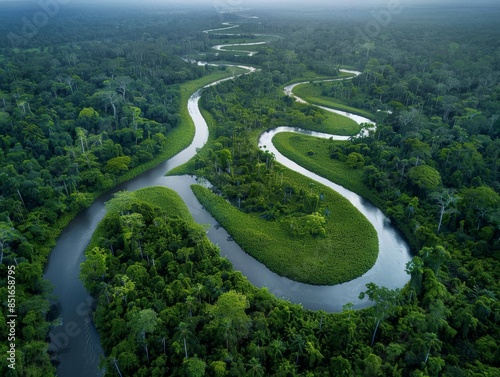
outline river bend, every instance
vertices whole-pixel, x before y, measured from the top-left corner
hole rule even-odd
[[[274,134],[291,129],[281,128],[264,133],[258,144],[268,146],[280,163],[332,188],[348,198],[374,225],[379,235],[380,253],[375,266],[361,277],[345,283],[333,286],[315,286],[299,283],[277,275],[244,252],[202,207],[190,189],[190,185],[197,182],[194,177],[184,176],[164,177],[167,172],[192,158],[208,139],[208,127],[198,108],[200,90],[189,98],[188,109],[196,127],[195,138],[190,146],[167,161],[127,182],[116,187],[100,197],[88,208],[77,215],[62,232],[49,256],[44,275],[54,286],[54,291],[60,311],[60,324],[50,331],[51,349],[58,352],[60,364],[57,369],[58,377],[80,377],[99,376],[104,373],[98,369],[99,359],[103,352],[97,332],[93,324],[91,309],[92,300],[79,280],[80,264],[84,259],[84,252],[98,223],[105,216],[105,204],[117,191],[126,190],[132,191],[142,188],[154,186],[165,186],[173,189],[183,198],[196,222],[211,225],[207,233],[210,240],[219,246],[222,254],[231,261],[235,269],[241,271],[255,286],[268,288],[271,293],[314,310],[340,311],[344,303],[353,302],[358,309],[370,304],[366,301],[361,301],[357,298],[359,293],[365,289],[365,284],[371,282],[391,288],[402,287],[408,280],[408,275],[404,272],[405,264],[410,258],[408,246],[383,214],[371,204],[351,192],[308,171],[280,155],[274,148],[271,141]],[[294,128],[293,132],[305,132]],[[332,135],[316,135],[322,137],[329,137]]]

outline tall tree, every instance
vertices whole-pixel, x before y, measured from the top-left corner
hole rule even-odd
[[[443,246],[437,246],[435,247],[425,247],[420,250],[419,255],[424,263],[424,265],[428,267],[433,271],[435,275],[438,275],[439,270],[442,264],[446,261],[450,259],[450,253],[445,250]]]
[[[422,286],[422,278],[423,274],[424,264],[422,260],[419,256],[416,256],[411,260],[407,262],[405,271],[410,275],[410,288],[412,291],[410,295],[410,302],[414,291],[419,296]]]
[[[368,289],[364,292],[360,292],[359,298],[363,299],[367,296],[374,304],[372,308],[371,308],[375,322],[375,326],[370,344],[373,346],[377,330],[381,321],[390,316],[397,305],[399,300],[400,290],[398,289],[392,290],[385,287],[379,287],[373,283],[369,283],[365,285]]]
[[[140,343],[144,346],[148,362],[149,364],[149,354],[148,347],[146,339],[146,334],[154,332],[157,326],[157,313],[152,309],[144,309],[139,311],[132,314],[129,325],[134,334],[135,333],[137,338]]]
[[[84,283],[85,287],[92,295],[96,295],[100,288],[105,276],[108,269],[106,265],[107,252],[103,249],[98,247],[94,247],[91,251],[86,253],[86,260],[80,264],[81,268],[80,276]]]
[[[188,342],[193,336],[192,327],[190,323],[186,322],[182,322],[178,325],[177,330],[177,336],[181,338],[183,343],[185,354],[185,359],[189,359],[188,348]]]
[[[426,342],[428,348],[426,354],[425,358],[424,363],[427,363],[430,354],[432,349],[439,350],[441,349],[441,341],[440,341],[435,333],[425,333],[423,337]]]
[[[446,213],[451,213],[456,210],[453,207],[459,199],[459,197],[455,195],[455,191],[452,189],[443,189],[442,191],[433,193],[429,196],[433,199],[438,203],[439,209],[439,218],[437,232],[435,232],[439,235],[444,215]]]
[[[214,318],[218,321],[219,325],[226,329],[225,333],[229,334],[232,330],[235,333],[236,341],[248,335],[250,324],[251,326],[251,321],[245,311],[250,305],[246,296],[233,290],[230,291],[222,294],[214,305],[210,308],[210,312]]]

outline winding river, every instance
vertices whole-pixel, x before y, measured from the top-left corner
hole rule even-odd
[[[105,202],[111,199],[113,194],[122,190],[133,191],[144,187],[165,186],[173,189],[183,198],[196,222],[211,225],[207,233],[210,240],[219,246],[222,254],[231,261],[235,269],[241,271],[255,286],[268,288],[271,293],[314,310],[340,311],[344,303],[353,302],[356,308],[366,307],[370,302],[358,300],[358,293],[365,289],[365,284],[371,282],[391,288],[401,287],[410,279],[404,271],[406,262],[410,259],[409,247],[384,215],[375,207],[355,194],[297,165],[280,154],[272,145],[271,139],[277,132],[288,131],[312,133],[296,129],[280,128],[264,133],[259,140],[259,147],[267,146],[280,163],[334,189],[349,199],[373,224],[378,233],[380,248],[379,256],[373,268],[362,276],[349,282],[333,286],[315,286],[299,283],[277,275],[245,253],[201,206],[190,189],[190,185],[197,182],[194,177],[184,176],[164,177],[167,172],[192,158],[208,139],[208,128],[198,108],[200,90],[189,98],[188,109],[196,127],[195,138],[190,146],[164,163],[111,190],[99,198],[87,209],[78,214],[63,231],[49,257],[44,276],[54,285],[54,294],[57,298],[60,321],[49,333],[51,340],[50,348],[58,353],[59,365],[56,372],[59,377],[84,377],[99,376],[104,373],[98,367],[100,357],[103,353],[98,335],[92,321],[91,307],[92,301],[79,279],[80,264],[84,259],[84,252],[98,223],[105,216]],[[331,135],[311,133],[320,137],[331,137]]]

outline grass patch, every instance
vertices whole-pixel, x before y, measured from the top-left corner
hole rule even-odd
[[[172,217],[177,216],[188,221],[194,221],[185,203],[179,195],[174,190],[164,187],[157,186],[145,188],[132,192],[138,201],[147,203],[154,207],[158,207],[168,213]]]
[[[328,107],[334,109],[348,112],[365,117],[369,119],[374,120],[375,116],[370,112],[354,108],[344,104],[341,100],[326,96],[322,95],[323,88],[334,84],[325,82],[321,86],[317,84],[309,83],[297,86],[293,89],[293,93],[299,97],[310,103],[317,105]]]
[[[148,187],[132,192],[133,197],[139,202],[143,202],[166,211],[170,217],[175,217],[177,216],[189,222],[194,222],[194,221],[186,205],[182,199],[174,190],[164,187],[155,186],[157,187]],[[91,240],[86,249],[85,253],[101,244],[100,240],[105,237],[103,231],[101,224],[104,218],[98,225],[92,236]]]
[[[344,162],[330,158],[329,147],[332,143],[349,143],[346,141],[335,141],[317,138],[305,135],[301,135],[294,133],[285,132],[274,135],[273,143],[280,153],[309,170],[321,176],[346,188],[367,199],[380,208],[384,207],[382,202],[363,182],[363,169],[353,169]]]
[[[339,75],[334,77],[332,76],[326,76],[318,74],[316,72],[309,70],[310,71],[305,71],[300,78],[293,79],[289,81],[285,84],[285,86],[297,83],[299,83],[307,81],[326,80],[331,79],[335,79],[351,77],[354,75],[349,73],[343,72],[339,72]]]
[[[201,203],[244,250],[279,275],[304,283],[319,285],[332,285],[348,281],[360,276],[370,269],[375,262],[378,254],[378,238],[375,230],[366,218],[347,200],[334,191],[315,182],[314,187],[315,192],[323,197],[323,201],[330,212],[325,218],[326,237],[305,236],[300,238],[291,236],[284,223],[277,221],[268,221],[255,214],[245,214],[221,197],[214,194],[209,190],[199,185],[192,186],[193,191]],[[297,173],[284,169],[284,180],[292,181],[305,189],[310,190],[309,184],[313,181]]]
[[[317,131],[336,135],[349,136],[358,134],[362,128],[355,121],[339,114],[334,113],[324,110],[323,110],[325,117],[322,123],[318,127],[314,127],[314,131]]]

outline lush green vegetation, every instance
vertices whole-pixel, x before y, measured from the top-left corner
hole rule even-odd
[[[194,134],[194,128],[186,109],[187,97],[205,84],[227,76],[239,70],[196,66],[185,62],[172,52],[179,46],[165,47],[164,41],[146,40],[132,44],[123,34],[123,39],[108,43],[107,49],[94,40],[32,48],[3,48],[0,70],[0,127],[1,131],[0,182],[0,267],[4,278],[7,265],[16,265],[17,301],[26,303],[17,314],[31,316],[37,313],[30,323],[18,322],[17,333],[18,356],[27,350],[40,362],[31,364],[28,359],[19,359],[16,366],[28,374],[35,370],[44,375],[51,375],[53,371],[45,342],[50,323],[51,287],[43,278],[43,266],[57,236],[78,211],[86,207],[104,191],[141,173],[176,154],[190,143]],[[7,364],[1,364],[2,375],[7,372]],[[30,330],[34,325],[40,329],[35,332]],[[109,29],[102,24],[101,33]],[[12,13],[1,13],[7,17]]]
[[[188,220],[193,220],[185,204],[182,200],[173,190],[163,187],[150,187],[135,191],[131,194],[139,203],[144,202],[154,207],[158,207],[165,212],[174,214],[170,216],[178,216],[183,219]]]
[[[123,192],[108,204],[108,213],[99,226],[99,233],[104,235],[102,244],[87,251],[87,259],[82,266],[82,277],[86,287],[99,299],[94,321],[102,335],[102,341],[107,357],[104,362],[108,376],[117,375],[242,375],[257,371],[258,375],[314,372],[325,376],[338,371],[339,364],[351,374],[360,374],[368,368],[388,372],[392,370],[391,365],[383,365],[368,345],[372,330],[362,325],[363,321],[373,318],[383,320],[374,310],[356,314],[346,306],[346,312],[340,315],[306,311],[299,306],[275,298],[264,289],[256,289],[239,273],[232,270],[230,264],[219,256],[218,249],[206,240],[203,230],[190,220],[178,218],[173,211],[165,212],[137,199],[134,194]],[[352,364],[340,354],[330,359],[323,354],[334,354],[353,343],[357,344],[359,360]],[[366,293],[387,310],[395,305],[388,298],[379,300],[375,296],[386,291],[372,285]],[[424,359],[430,341],[422,334],[422,344],[413,348]],[[439,361],[431,359],[429,366]],[[149,189],[141,193],[148,196]]]
[[[232,203],[233,207],[222,199],[202,195],[203,203],[243,249],[277,273],[298,281],[314,284],[334,284],[350,280],[363,274],[372,266],[378,253],[378,242],[374,229],[357,210],[340,196],[323,187],[315,187],[315,183],[274,164],[273,156],[256,148],[254,135],[264,130],[266,122],[262,119],[262,105],[270,106],[280,87],[267,88],[268,94],[263,91],[261,98],[249,98],[244,109],[237,102],[241,98],[229,90],[235,89],[238,94],[248,93],[238,85],[255,85],[251,76],[238,79],[238,84],[230,82],[206,89],[201,101],[202,105],[211,111],[207,118],[211,133],[211,139],[190,164],[181,170],[202,175],[216,185],[218,191]],[[277,102],[286,107],[280,110],[277,106],[266,111],[276,121],[275,125],[293,122],[298,126],[325,132],[345,132],[347,127],[350,134],[359,131],[359,126],[349,119],[306,105],[292,103],[287,96]],[[243,132],[241,128],[230,129],[242,120],[252,126]],[[260,76],[261,85],[265,85],[267,79],[258,74],[253,74]],[[249,225],[242,228],[234,225],[243,223]],[[294,250],[294,259],[290,259],[290,250]],[[219,101],[223,94],[225,102]],[[235,100],[234,107],[229,105]],[[228,118],[233,118],[228,125]],[[346,259],[347,254],[353,258]]]
[[[336,135],[346,136],[350,136],[358,134],[361,128],[356,122],[344,116],[329,111],[325,111],[320,113],[324,118],[320,124],[313,127],[309,127],[309,129],[316,131],[328,133]]]
[[[292,215],[270,221],[257,214],[245,214],[219,196],[200,186],[194,186],[193,190],[200,202],[228,232],[232,237],[244,250],[278,274],[293,280],[311,284],[326,285],[338,284],[360,276],[373,266],[378,254],[378,239],[374,229],[364,216],[357,212],[347,200],[326,187],[315,186],[310,189],[319,193],[324,210],[303,216]],[[284,174],[283,180],[301,184],[304,189],[313,183],[287,170]],[[321,207],[318,202],[317,211]]]
[[[412,278],[407,290],[412,299],[419,297],[412,305],[402,304],[403,311],[388,316],[399,321],[414,321],[406,310],[412,306],[428,319],[442,302],[449,312],[439,328],[425,327],[421,329],[451,353],[440,352],[448,364],[429,364],[424,374],[435,375],[467,375],[480,370],[484,373],[498,365],[497,356],[470,358],[466,350],[485,350],[481,343],[491,340],[485,329],[498,334],[498,326],[493,313],[498,313],[498,303],[495,297],[486,310],[493,315],[482,319],[474,306],[498,290],[498,224],[498,161],[498,131],[497,105],[491,100],[499,95],[492,86],[487,87],[469,70],[471,85],[465,84],[448,89],[448,94],[438,90],[439,77],[457,85],[461,71],[454,64],[453,54],[460,46],[450,40],[450,55],[431,54],[432,48],[420,48],[420,62],[415,64],[414,43],[426,44],[409,38],[405,47],[392,45],[381,38],[376,41],[383,47],[371,56],[357,53],[355,45],[350,51],[333,43],[332,49],[344,49],[341,59],[356,65],[364,73],[333,93],[327,93],[329,98],[350,107],[362,108],[373,114],[379,109],[390,109],[392,113],[376,113],[379,127],[370,137],[354,139],[349,143],[332,143],[319,159],[327,165],[353,169],[365,184],[351,181],[351,185],[383,208],[406,235],[417,255],[407,268]],[[272,158],[261,152],[249,152],[258,127],[266,128],[283,125],[292,112],[307,126],[314,125],[296,110],[300,108],[272,89],[287,81],[284,76],[302,75],[301,64],[307,62],[311,54],[311,40],[317,47],[326,43],[328,33],[319,25],[317,30],[292,33],[290,43],[276,44],[282,47],[292,47],[296,55],[277,52],[275,58],[283,59],[282,74],[266,69],[250,78],[214,88],[204,96],[203,103],[211,112],[215,121],[216,142],[211,149],[212,159],[230,155],[231,165],[221,169],[221,158],[210,167],[200,158],[197,165],[205,168],[201,173],[213,180],[218,191],[232,203],[250,213],[256,212],[269,216],[272,212],[272,191],[262,190],[260,210],[253,205],[240,172],[251,173],[257,182],[267,182],[258,179],[258,170],[252,170],[247,163],[244,170],[239,159],[245,152],[247,160],[268,171],[272,169]],[[416,353],[406,345],[403,352],[405,363],[403,375],[420,375],[410,366]],[[440,55],[441,61],[431,68],[432,74],[419,70],[418,63]],[[382,360],[388,361],[391,350],[405,342],[384,342]],[[467,309],[478,324],[457,329]],[[416,27],[422,21],[405,20],[404,24],[391,24],[391,29]],[[472,55],[479,57],[491,53],[485,45],[478,44]],[[372,298],[393,297],[387,292],[377,294],[370,288],[367,292]],[[388,51],[397,51],[400,58],[393,66],[386,56],[394,56]],[[312,152],[311,161],[317,153],[312,143],[310,148],[302,147],[302,154]],[[422,282],[430,277],[430,269],[435,275],[434,283]],[[249,91],[259,96],[260,104],[248,96]],[[217,96],[225,97],[224,106],[217,104]],[[345,173],[332,179],[347,181]],[[471,100],[481,113],[468,107]],[[487,68],[488,72],[499,69],[494,65]],[[423,95],[424,82],[430,94]],[[450,354],[460,355],[458,363]],[[263,59],[263,50],[254,60]]]
[[[340,82],[335,81],[333,82],[321,82],[309,83],[297,86],[293,89],[293,93],[304,100],[310,103],[356,114],[371,119],[375,119],[372,113],[346,105],[342,99],[351,95],[349,91],[355,90],[354,86],[348,84],[349,81],[340,83]],[[340,94],[335,93],[339,90],[346,90],[346,93]],[[337,97],[325,95],[326,93],[334,93]],[[345,86],[349,89],[344,89]]]
[[[280,153],[311,171],[312,171],[368,199],[379,207],[383,206],[383,202],[370,189],[363,181],[365,160],[356,155],[354,155],[341,161],[337,159],[332,159],[330,151],[334,146],[341,145],[348,146],[353,144],[348,141],[335,141],[328,139],[320,139],[310,136],[293,133],[282,132],[276,135],[273,139],[273,143]],[[350,153],[360,153],[354,151]]]
[[[98,297],[95,319],[102,335],[108,375],[167,375],[210,376],[273,375],[448,377],[497,375],[499,366],[500,313],[499,142],[500,119],[498,7],[406,7],[375,33],[367,29],[386,8],[360,12],[309,8],[295,11],[292,6],[276,11],[252,9],[251,17],[238,18],[236,12],[214,14],[213,8],[168,13],[143,6],[133,9],[101,5],[97,12],[82,5],[68,4],[34,35],[22,34],[22,20],[41,10],[20,2],[0,3],[0,127],[0,255],[2,311],[0,351],[6,355],[7,267],[16,266],[17,329],[17,370],[10,369],[2,358],[0,373],[7,376],[50,376],[55,374],[47,348],[51,289],[42,278],[44,261],[65,218],[87,205],[93,196],[118,182],[124,174],[154,160],[165,149],[169,133],[181,126],[180,85],[219,70],[187,64],[180,57],[204,56],[211,61],[219,61],[204,30],[219,27],[221,18],[240,22],[241,33],[278,34],[282,37],[258,48],[256,56],[237,56],[230,60],[260,67],[260,72],[207,90],[201,101],[214,122],[213,144],[195,162],[196,173],[209,178],[220,195],[253,217],[263,215],[270,224],[293,214],[312,215],[316,196],[294,185],[280,186],[280,168],[269,154],[255,149],[255,135],[263,129],[287,124],[310,128],[322,123],[322,113],[312,107],[298,105],[282,94],[281,86],[314,72],[319,77],[336,77],[339,67],[349,66],[364,73],[354,79],[326,87],[325,98],[375,114],[378,126],[374,135],[328,148],[333,161],[355,164],[364,159],[363,180],[410,242],[416,256],[406,267],[412,281],[400,291],[369,285],[364,293],[375,303],[371,309],[333,314],[303,310],[300,306],[277,300],[263,290],[256,290],[206,241],[202,228],[136,200],[123,214],[115,213],[102,224],[100,249],[89,252],[90,267],[83,269],[89,289]]]
[[[150,161],[144,163],[124,173],[117,179],[117,183],[124,182],[153,167],[173,156],[189,145],[194,137],[195,132],[194,125],[191,118],[188,113],[187,104],[190,96],[199,89],[208,84],[235,74],[235,72],[246,71],[239,68],[228,70],[222,67],[217,72],[209,73],[204,77],[184,83],[179,86],[180,97],[179,106],[179,127],[177,127],[166,134],[164,146],[159,152],[157,156]],[[92,199],[98,196],[98,192]]]
[[[311,107],[306,105],[296,104],[295,107],[302,110],[295,112],[295,114],[299,120],[294,120],[293,125],[314,131],[347,136],[352,135],[356,135],[360,130],[360,126],[353,121],[339,115],[320,110],[315,110],[312,112],[313,116],[304,117],[304,113],[311,111]],[[197,169],[199,169],[203,162],[209,160],[213,154],[221,145],[217,137],[217,125],[213,115],[208,111],[203,109],[203,102],[201,105],[201,111],[209,129],[209,139],[204,147],[201,148],[196,157],[185,164],[170,171],[168,175],[195,174]],[[248,135],[248,141],[255,143],[262,129],[256,129],[250,131]],[[310,121],[314,118],[313,122]]]
[[[210,148],[213,144],[215,139],[214,134],[214,121],[212,115],[208,111],[201,109],[201,113],[207,124],[209,131],[209,136],[207,142],[198,152],[196,157],[190,160],[184,164],[177,167],[169,171],[166,175],[173,175],[194,174],[197,167],[197,163],[200,158],[205,159],[209,158],[209,154]]]
[[[164,187],[147,187],[149,188],[140,189],[134,192],[122,191],[116,194],[115,193],[114,204],[108,204],[107,207],[110,212],[123,209],[126,210],[133,203],[139,205],[144,205],[150,207],[157,208],[173,217],[178,217],[187,221],[192,221],[192,217],[186,205],[175,191]],[[90,252],[93,248],[98,246],[107,240],[107,236],[103,231],[103,227],[99,225],[93,234],[92,239],[87,248],[87,252]],[[111,244],[108,243],[108,247],[112,247]]]
[[[354,313],[346,313],[343,319],[320,313],[307,312],[298,306],[276,299],[264,289],[256,289],[239,273],[232,270],[227,260],[220,258],[217,248],[207,241],[202,229],[190,220],[181,219],[171,211],[167,212],[136,200],[133,194],[122,193],[108,204],[109,211],[99,226],[99,233],[115,240],[112,246],[96,246],[87,251],[87,259],[82,266],[82,275],[87,289],[95,294],[99,302],[95,317],[96,324],[103,336],[103,346],[108,356],[105,361],[107,375],[165,375],[178,376],[196,373],[216,375],[244,375],[247,371],[256,370],[262,375],[266,373],[286,373],[290,370],[312,370],[324,373],[335,367],[318,351],[322,344],[341,348],[348,338],[341,329],[355,328],[359,317]],[[327,327],[335,331],[321,340]],[[310,323],[310,331],[300,330],[305,323]],[[142,194],[149,194],[149,189]]]

